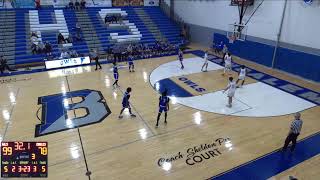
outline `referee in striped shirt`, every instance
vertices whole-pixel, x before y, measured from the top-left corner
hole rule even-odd
[[[284,148],[281,150],[286,151],[287,148],[290,142],[292,142],[291,151],[292,152],[293,152],[295,147],[297,138],[299,135],[302,127],[303,121],[300,119],[301,115],[300,113],[296,113],[295,115],[295,119],[291,124],[290,130],[288,135],[285,141]]]

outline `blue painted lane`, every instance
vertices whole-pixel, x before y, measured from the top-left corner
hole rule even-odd
[[[209,179],[216,180],[231,180],[235,179],[240,180],[265,180],[280,173],[289,169],[319,154],[320,154],[320,132],[319,132],[311,136],[300,141],[297,145],[294,153],[290,153],[289,149],[286,153],[279,150],[273,152],[264,156],[249,162],[224,173],[218,175]]]

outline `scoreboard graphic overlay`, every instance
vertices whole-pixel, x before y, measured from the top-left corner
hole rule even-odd
[[[48,177],[48,142],[1,142],[1,177]]]

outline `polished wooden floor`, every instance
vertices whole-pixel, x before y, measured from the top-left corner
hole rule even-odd
[[[159,95],[151,86],[148,79],[152,70],[164,63],[176,60],[175,56],[135,61],[136,72],[130,74],[127,69],[120,69],[120,89],[112,89],[113,75],[110,70],[111,65],[103,65],[103,69],[99,71],[94,71],[94,67],[85,67],[84,73],[64,75],[61,70],[16,76],[13,78],[26,80],[0,84],[0,107],[2,114],[0,118],[0,128],[2,141],[48,141],[49,147],[49,179],[56,180],[68,179],[73,180],[89,179],[86,175],[86,166],[77,129],[73,129],[35,138],[35,126],[40,123],[35,114],[40,106],[36,104],[38,97],[59,93],[84,89],[100,90],[112,112],[103,122],[79,128],[88,168],[92,172],[91,180],[120,179],[205,179],[226,171],[282,147],[293,117],[292,115],[262,118],[239,117],[203,112],[177,104],[171,103],[167,126],[161,121],[159,128],[155,128],[156,117],[158,110],[158,99]],[[229,139],[230,146],[219,146],[215,156],[193,165],[186,164],[187,149],[204,144],[211,144],[218,138]],[[272,179],[287,179],[289,175],[293,175],[300,179],[320,179],[320,157],[316,156],[276,176]],[[299,139],[309,136],[320,131],[320,107],[318,106],[302,112],[303,128]],[[226,80],[221,76],[221,72],[209,72],[205,74],[195,74],[192,78],[212,91],[221,90],[226,84]],[[133,89],[131,101],[136,118],[130,118],[127,112],[122,120],[118,119],[123,93],[129,85]],[[297,79],[277,72],[277,74],[287,80],[319,91],[320,85]],[[159,158],[178,157],[179,152],[183,154],[183,158],[158,166]],[[219,86],[211,87],[209,82],[213,82]],[[271,71],[258,66],[256,68],[262,70]],[[249,84],[256,80],[248,79]],[[193,57],[193,55],[186,55],[186,57]],[[8,79],[13,77],[0,78]],[[251,68],[256,66],[251,64]],[[80,114],[84,112],[75,112]]]

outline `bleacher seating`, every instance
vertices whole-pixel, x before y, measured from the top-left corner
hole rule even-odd
[[[57,35],[60,31],[64,36],[69,36],[69,34],[75,33],[75,25],[77,21],[83,29],[81,33],[83,41],[71,43],[71,48],[76,50],[79,54],[88,54],[91,48],[98,48],[102,54],[112,45],[119,42],[136,41],[143,43],[148,43],[153,44],[156,40],[165,39],[174,44],[179,44],[181,41],[179,27],[175,24],[157,7],[134,7],[112,8],[91,7],[81,11],[77,11],[64,9],[50,9],[52,8],[38,10],[30,9],[0,10],[0,22],[3,26],[0,29],[0,54],[4,55],[10,64],[21,65],[41,65],[46,56],[43,54],[32,55],[31,48],[30,35],[32,31],[36,32],[40,40],[51,42],[54,57],[60,55],[61,51],[57,43]],[[112,24],[108,26],[104,24],[104,17],[106,13],[115,13],[121,12],[124,17],[123,24]]]

